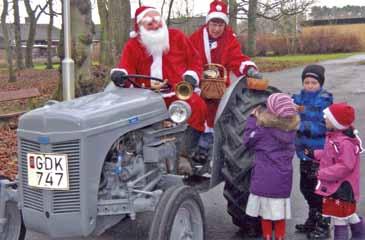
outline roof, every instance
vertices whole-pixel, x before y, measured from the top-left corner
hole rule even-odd
[[[365,23],[365,18],[343,18],[339,19],[331,19],[315,20],[311,20],[305,21],[300,24],[303,26],[315,26],[332,25],[336,25],[343,24],[341,25],[350,24],[358,24]]]
[[[35,41],[43,40],[47,40],[47,38],[48,24],[37,24],[36,27]],[[20,24],[21,40],[28,40],[29,24]],[[52,34],[52,40],[59,40],[60,36],[60,29],[54,26],[53,25]],[[10,29],[9,34],[10,32],[10,39],[13,40],[15,39],[14,34],[14,24],[10,24],[8,23],[7,25]],[[0,37],[4,36],[3,35],[2,29],[0,27]]]

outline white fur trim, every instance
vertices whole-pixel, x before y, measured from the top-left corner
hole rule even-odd
[[[146,14],[150,12],[155,12],[161,15],[161,14],[157,9],[153,8],[147,8],[138,15],[136,20],[137,24],[141,21]]]
[[[194,89],[194,93],[195,93],[200,96],[201,92],[201,89],[199,87],[195,87]]]
[[[329,109],[330,108],[327,108],[323,110],[324,113],[328,120],[332,123],[335,128],[339,130],[343,130],[347,128],[347,127],[340,124],[335,118]]]
[[[188,70],[184,72],[183,76],[188,75],[192,76],[197,82],[197,85],[198,87],[200,82],[198,74],[194,71],[190,70]]]
[[[162,64],[162,53],[160,54],[156,54],[151,57],[153,57],[153,61],[150,67],[150,76],[158,78],[163,79]]]
[[[221,12],[213,12],[209,14],[208,14],[206,18],[206,23],[208,22],[212,19],[217,18],[221,19],[227,24],[229,23],[229,19],[227,15],[225,13]]]
[[[211,56],[209,43],[209,39],[208,32],[206,28],[207,27],[204,27],[203,32],[204,49],[206,58],[207,59],[207,63],[210,64],[211,62]]]
[[[247,60],[249,61],[245,61],[241,62],[241,64],[239,70],[242,75],[243,73],[243,72],[247,66],[253,66],[257,68],[257,67],[254,62]]]
[[[112,70],[111,68],[110,74],[110,76],[113,72],[118,71],[124,72],[127,76],[128,74],[128,73],[126,69],[118,68],[113,68]]]
[[[170,93],[166,93],[162,94],[162,97],[165,98],[172,97],[176,95],[176,93],[174,92],[168,92]]]
[[[135,31],[131,31],[129,34],[130,39],[131,38],[134,38],[138,36],[138,33]]]

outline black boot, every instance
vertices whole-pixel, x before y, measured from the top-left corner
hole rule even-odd
[[[328,239],[330,236],[330,218],[327,217],[327,218],[324,217],[319,214],[317,217],[316,225],[313,231],[307,234],[307,238],[311,240],[313,240]]]
[[[310,209],[307,220],[303,223],[305,224],[299,224],[295,225],[297,232],[302,233],[308,233],[313,231],[315,227],[316,223],[317,210],[315,209]]]

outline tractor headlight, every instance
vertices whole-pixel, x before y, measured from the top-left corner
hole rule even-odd
[[[186,102],[179,100],[178,101],[174,101],[169,107],[169,114],[172,121],[176,123],[182,123],[187,121],[191,114],[191,109],[190,105]]]

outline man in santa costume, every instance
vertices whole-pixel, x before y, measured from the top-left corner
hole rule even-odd
[[[232,73],[237,76],[246,75],[251,72],[257,72],[257,68],[254,62],[252,62],[248,56],[244,55],[241,51],[241,47],[232,29],[229,25],[228,8],[225,2],[219,0],[215,0],[210,3],[210,9],[206,18],[206,23],[195,31],[190,37],[191,42],[193,42],[195,47],[198,51],[203,61],[203,65],[212,63],[222,65],[226,68],[227,72]],[[220,100],[210,99],[204,99],[207,105],[208,111],[205,133],[201,137],[199,143],[199,149],[196,158],[201,161],[208,158],[213,140],[213,130],[215,117]],[[248,228],[247,236],[257,236],[256,228]],[[247,225],[256,224],[256,220],[249,221],[252,218],[247,217]],[[226,81],[226,86],[230,86],[229,73]],[[249,70],[251,68],[256,71]]]
[[[118,87],[131,87],[131,83],[122,77],[129,74],[140,74],[167,80],[167,84],[171,87],[172,91],[164,94],[164,97],[167,107],[172,101],[177,100],[174,90],[177,83],[185,81],[191,84],[198,90],[199,82],[199,77],[202,71],[202,63],[199,55],[192,45],[188,38],[180,31],[176,29],[168,29],[158,10],[155,8],[147,6],[141,6],[135,11],[134,26],[134,31],[130,34],[130,38],[125,45],[117,68],[111,69],[111,79]],[[204,131],[207,112],[206,106],[204,101],[198,94],[194,93],[190,99],[186,100],[192,108],[192,114],[188,121],[189,127],[186,134],[188,138],[186,141],[191,148],[196,147],[200,134]],[[147,88],[156,89],[164,88],[163,84],[157,81],[142,79],[135,79],[136,83]],[[185,150],[186,153],[191,151]]]
[[[208,14],[206,17],[206,23],[198,29],[191,35],[190,40],[194,43],[194,47],[197,49],[203,60],[203,65],[212,63],[224,65],[228,73],[232,73],[237,76],[247,75],[248,69],[252,68],[256,69],[255,63],[251,61],[249,57],[245,55],[241,52],[241,47],[232,28],[227,24],[229,23],[228,10],[226,3],[220,0],[214,0],[210,5],[210,9]],[[214,125],[214,121],[217,109],[219,104],[219,100],[206,99],[208,110],[207,127],[205,132],[211,132]],[[226,85],[230,86],[230,80],[228,75]]]

